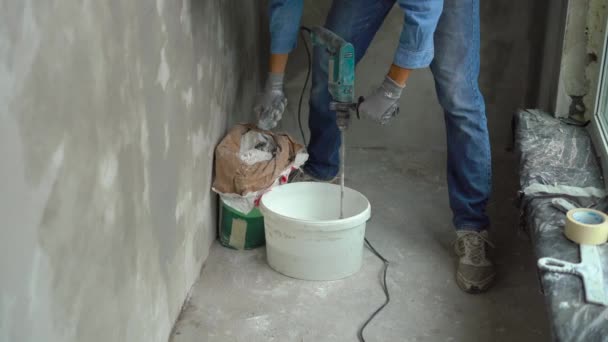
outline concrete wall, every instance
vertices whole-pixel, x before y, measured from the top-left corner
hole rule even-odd
[[[249,112],[260,81],[259,71],[262,4],[235,0],[77,1],[1,0],[0,5],[0,295],[0,341],[166,341],[183,302],[202,265],[215,234],[215,197],[210,194],[213,148],[226,129],[227,117]]]
[[[600,65],[604,47],[606,23],[608,16],[608,7],[605,0],[569,0],[568,5],[563,42],[562,59],[560,66],[556,112],[559,116],[577,115],[581,118],[590,119],[594,113]]]
[[[568,0],[544,0],[546,11],[538,15],[537,19],[546,21],[544,32],[541,31],[544,36],[542,47],[542,59],[538,59],[540,63],[539,67],[541,74],[537,102],[534,108],[538,108],[549,113],[555,113],[557,102],[557,92],[559,81],[559,75],[567,10],[568,6]]]

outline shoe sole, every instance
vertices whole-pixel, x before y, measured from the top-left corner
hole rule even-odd
[[[456,282],[459,288],[463,291],[470,294],[479,294],[485,292],[491,288],[494,283],[495,277],[495,273],[480,282],[476,282],[474,283],[465,279],[462,274],[457,272],[456,277]]]

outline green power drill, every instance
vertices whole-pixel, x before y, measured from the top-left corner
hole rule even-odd
[[[342,132],[349,126],[351,112],[356,110],[358,104],[355,101],[355,53],[353,45],[349,43],[331,31],[322,27],[318,26],[311,29],[311,38],[314,48],[325,48],[329,55],[328,66],[328,89],[332,99],[329,106],[331,110],[336,111],[337,117],[337,125]]]
[[[345,154],[345,131],[349,125],[351,117],[351,112],[356,110],[363,98],[359,99],[359,103],[355,102],[355,53],[353,45],[349,43],[334,33],[322,27],[317,26],[312,28],[310,33],[312,42],[315,48],[325,48],[329,55],[328,66],[328,89],[332,99],[329,105],[330,110],[336,111],[337,125],[341,133],[340,162],[340,183],[341,187],[340,210],[340,218],[344,218],[344,178],[345,170],[344,166]]]

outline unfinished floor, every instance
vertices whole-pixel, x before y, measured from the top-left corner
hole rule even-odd
[[[506,152],[495,158],[497,181],[496,195],[489,208],[494,222],[493,237],[496,243],[495,258],[499,273],[498,283],[489,293],[475,296],[462,293],[454,282],[453,232],[451,226],[443,169],[445,155],[442,151],[362,149],[351,148],[348,152],[349,160],[347,184],[365,194],[371,201],[374,215],[368,225],[367,238],[391,261],[388,278],[392,299],[390,304],[369,327],[366,333],[367,341],[548,341],[547,325],[529,242],[517,235],[517,211],[513,205],[513,189],[516,183],[513,156]],[[364,321],[384,300],[379,281],[383,264],[366,250],[362,271],[350,278],[332,282],[310,282],[291,279],[274,272],[266,263],[264,248],[253,251],[234,251],[215,245],[190,300],[174,330],[173,342],[284,341],[355,341],[357,330]]]
[[[540,293],[530,244],[518,230],[518,213],[515,202],[518,186],[516,157],[508,151],[511,143],[510,120],[517,107],[528,106],[534,99],[536,51],[534,46],[535,14],[540,5],[522,0],[482,2],[481,85],[486,102],[493,151],[494,193],[488,209],[493,222],[492,233],[496,244],[495,259],[499,274],[497,285],[489,293],[476,296],[461,293],[454,281],[453,233],[445,178],[446,144],[442,112],[436,101],[433,80],[428,71],[416,71],[411,77],[401,102],[401,116],[387,127],[381,127],[362,121],[353,123],[347,137],[347,185],[365,194],[371,201],[373,216],[367,227],[367,237],[391,262],[388,278],[392,299],[390,304],[367,329],[367,341],[549,341],[548,326]],[[192,292],[192,296],[174,330],[172,342],[288,341],[355,341],[358,328],[384,300],[380,284],[382,264],[374,255],[366,251],[362,271],[349,279],[333,282],[309,282],[290,279],[275,272],[266,265],[264,248],[246,252],[229,250],[216,244]],[[402,14],[397,7],[390,14],[357,70],[357,94],[365,94],[380,82],[391,61],[402,24]],[[301,44],[291,56],[288,66],[286,90],[290,104],[279,129],[300,137],[297,125],[297,102],[306,73],[306,59]],[[321,24],[331,2],[306,1],[303,21],[305,25]],[[306,123],[308,110],[304,104],[302,121]]]

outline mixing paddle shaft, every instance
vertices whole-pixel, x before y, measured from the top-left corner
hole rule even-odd
[[[344,219],[344,188],[345,180],[344,182],[345,174],[345,130],[341,129],[341,136],[340,159],[340,184],[341,188],[340,207],[340,219]]]
[[[340,154],[339,159],[340,165],[340,214],[339,218],[342,219],[344,218],[344,203],[345,181],[345,154],[346,150],[345,135],[347,129],[349,125],[350,117],[350,111],[354,104],[346,104],[331,102],[329,107],[336,110],[336,119],[338,128],[340,132],[341,143],[340,146]]]

